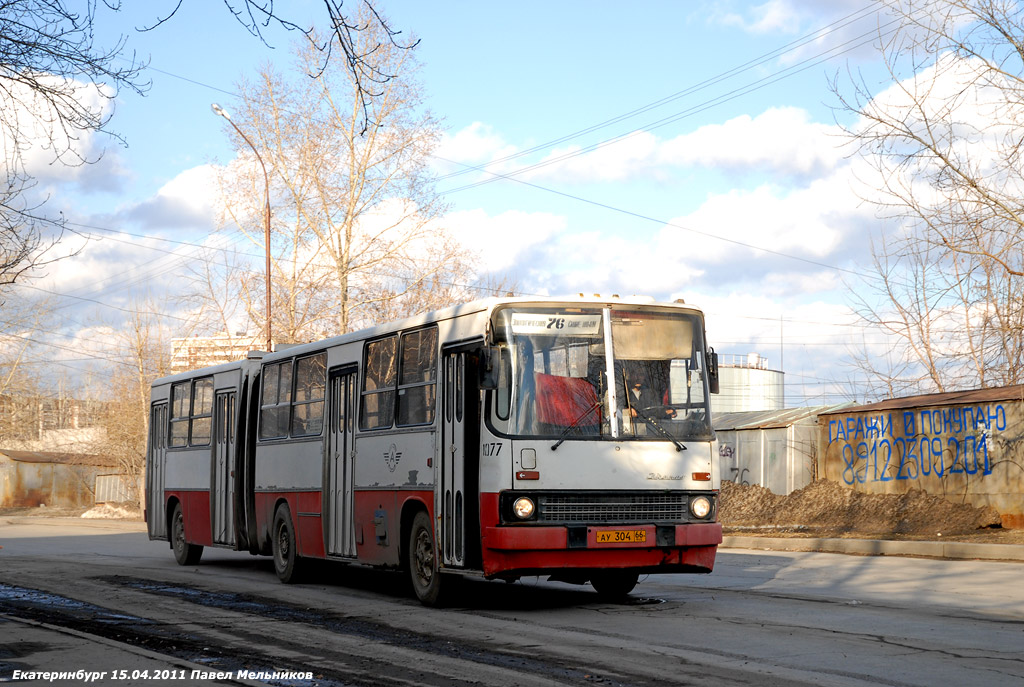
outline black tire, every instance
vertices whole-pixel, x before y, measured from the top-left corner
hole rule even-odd
[[[185,538],[183,512],[180,504],[176,504],[171,519],[171,544],[176,561],[181,566],[195,565],[199,562],[203,552],[203,546],[188,543]]]
[[[271,532],[272,550],[275,572],[282,583],[288,584],[298,582],[301,576],[302,566],[297,552],[295,531],[290,514],[290,510],[287,504],[283,504],[276,510]]]
[[[607,599],[621,599],[627,596],[636,586],[639,576],[637,572],[626,570],[611,570],[593,574],[591,578],[591,584],[599,595]]]
[[[427,606],[437,606],[442,604],[443,578],[438,568],[437,552],[431,520],[425,511],[419,511],[413,521],[406,550],[408,571],[412,588],[420,602]]]

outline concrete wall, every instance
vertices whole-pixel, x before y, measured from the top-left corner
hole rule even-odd
[[[819,476],[833,480],[859,491],[871,493],[900,493],[916,488],[954,501],[994,507],[1001,515],[1005,527],[1024,527],[1024,425],[1024,404],[1019,400],[987,400],[971,403],[930,405],[924,400],[918,406],[844,411],[819,416]]]

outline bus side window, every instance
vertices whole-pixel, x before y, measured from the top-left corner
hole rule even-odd
[[[326,353],[322,353],[297,360],[295,371],[295,396],[291,424],[291,436],[312,436],[319,435],[323,427],[325,388],[326,390]]]
[[[263,386],[261,400],[259,435],[260,440],[287,436],[291,393],[291,360],[280,363],[265,365],[263,373]]]
[[[402,426],[428,424],[433,423],[436,403],[437,351],[437,328],[428,328],[403,334],[401,345],[401,361],[398,384],[397,411],[397,425]]]
[[[172,386],[169,434],[169,447],[183,447],[188,445],[189,420],[190,408],[190,396],[191,382],[180,382]]]
[[[497,385],[495,391],[495,412],[499,420],[509,420],[511,405],[511,354],[508,348],[503,347],[499,349],[497,364]]]
[[[190,438],[190,445],[195,446],[209,445],[211,440],[213,405],[213,377],[208,377],[203,379],[196,380],[193,387],[192,398]]]
[[[394,418],[396,373],[397,363],[397,335],[370,342],[366,345],[363,384],[361,395],[360,428],[364,430],[386,428],[391,427]]]

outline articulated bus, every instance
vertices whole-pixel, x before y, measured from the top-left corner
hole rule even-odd
[[[153,383],[146,479],[149,539],[168,541],[179,565],[197,564],[205,546],[272,556],[276,573],[283,582],[297,581],[308,558],[405,569],[417,596],[425,605],[437,604],[458,575],[510,580],[534,575],[591,586],[605,596],[629,595],[643,573],[710,573],[722,535],[716,509],[720,480],[717,445],[710,418],[709,393],[717,393],[717,355],[706,346],[702,311],[681,302],[579,296],[568,298],[507,298],[482,300],[317,342],[249,354],[247,359],[158,379]]]

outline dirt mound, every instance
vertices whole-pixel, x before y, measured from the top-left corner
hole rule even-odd
[[[880,495],[857,492],[827,480],[816,480],[807,486],[786,496],[777,495],[762,486],[744,486],[726,481],[722,482],[719,517],[725,528],[732,531],[756,530],[803,532],[817,536],[872,535],[944,536],[970,534],[980,529],[1000,526],[1000,515],[992,508],[977,508],[968,504],[957,504],[919,490],[912,490],[903,494]]]

